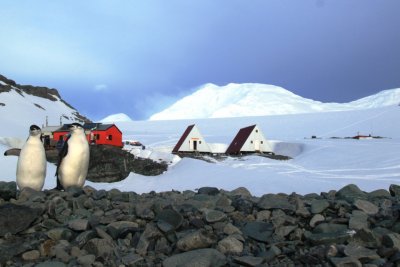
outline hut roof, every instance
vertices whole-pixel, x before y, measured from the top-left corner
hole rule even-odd
[[[187,127],[187,128],[183,134],[174,148],[172,152],[175,153],[177,153],[185,140],[189,134],[192,130],[195,125],[194,124]]]
[[[234,154],[240,152],[241,149],[245,143],[249,136],[252,132],[256,126],[257,125],[253,125],[240,129],[239,131],[231,143],[226,151],[227,154]]]

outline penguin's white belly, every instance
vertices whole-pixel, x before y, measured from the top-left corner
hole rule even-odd
[[[59,176],[60,182],[65,189],[71,186],[76,186],[81,187],[84,185],[88,170],[89,160],[89,147],[85,138],[82,142],[75,143],[76,141],[72,140],[69,142],[68,151],[67,155],[63,158],[59,168]]]
[[[24,188],[29,187],[33,189],[38,191],[42,190],[44,184],[46,173],[46,160],[45,151],[43,146],[41,142],[27,142],[21,150],[17,165],[16,181],[19,188],[21,190]]]

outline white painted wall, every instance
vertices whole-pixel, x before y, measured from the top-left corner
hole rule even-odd
[[[273,151],[271,146],[267,140],[264,136],[261,130],[258,126],[256,126],[251,133],[245,143],[241,149],[242,152],[254,152],[256,147],[259,147],[260,151],[263,152],[271,152]]]
[[[209,146],[204,139],[196,125],[195,125],[181,146],[178,151],[185,152],[194,152],[194,141],[197,141],[197,150],[195,151],[202,152],[211,152],[211,150]]]

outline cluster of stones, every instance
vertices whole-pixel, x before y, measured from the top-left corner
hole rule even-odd
[[[255,198],[244,187],[229,192],[208,187],[201,188],[197,191],[151,193],[139,195],[133,192],[121,192],[115,189],[109,191],[97,190],[87,186],[82,189],[72,188],[64,192],[49,190],[38,192],[31,190],[16,191],[14,183],[0,183],[0,266],[36,266],[41,267],[76,266],[198,266],[400,266],[400,223],[399,219],[400,203],[400,186],[393,185],[387,190],[379,190],[368,193],[361,191],[356,185],[349,185],[339,190],[325,193],[304,195],[268,194]]]

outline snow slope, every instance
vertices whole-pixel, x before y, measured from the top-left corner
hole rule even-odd
[[[216,118],[271,115],[293,114],[323,112],[373,108],[399,104],[400,102],[400,89],[386,90],[372,96],[348,103],[341,104],[337,103],[324,103],[301,97],[283,88],[271,85],[250,83],[238,84],[231,83],[225,86],[219,86],[212,84],[207,84],[201,87],[194,93],[179,100],[168,108],[151,116],[150,120],[192,119],[199,118]]]
[[[0,129],[0,137],[16,137],[25,138],[31,124],[35,124],[41,127],[46,124],[46,117],[47,119],[48,125],[60,125],[60,123],[82,122],[82,118],[78,111],[74,109],[63,101],[56,95],[52,94],[51,96],[55,101],[50,100],[50,99],[29,94],[15,86],[12,86],[2,81],[0,89],[8,88],[9,90],[0,91],[0,121],[2,126]]]

